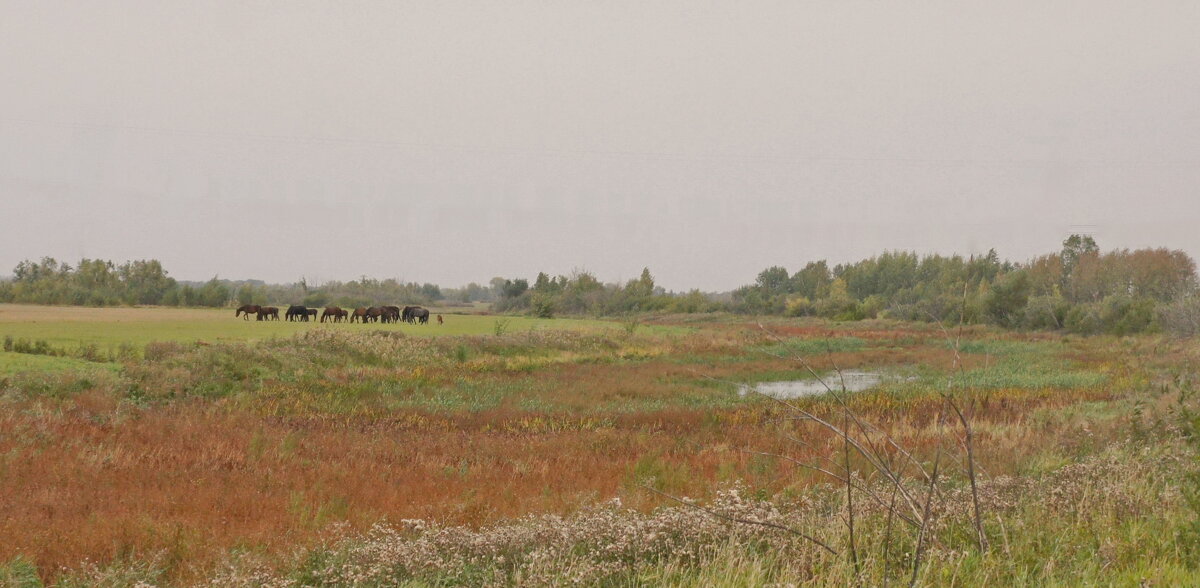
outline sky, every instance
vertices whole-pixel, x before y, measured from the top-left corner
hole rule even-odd
[[[1002,257],[1020,261],[1056,250],[1071,232],[1091,233],[1102,248],[1170,247],[1200,258],[1200,2],[1022,1],[549,1],[529,2],[237,0],[76,2],[0,0],[0,276],[25,258],[159,259],[179,279],[348,280],[364,276],[458,286],[472,281],[588,271],[607,282],[635,279],[646,266],[666,289],[720,291],[751,282],[762,268],[779,264],[795,272],[810,260],[853,261],[887,250],[969,255],[995,248]]]

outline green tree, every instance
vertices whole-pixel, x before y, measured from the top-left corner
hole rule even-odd
[[[505,280],[500,292],[501,298],[516,298],[520,296],[529,289],[529,285],[527,279]],[[540,276],[545,275],[540,273]]]
[[[125,302],[133,304],[159,304],[165,294],[176,286],[175,280],[169,277],[166,271],[158,260],[138,260],[125,263],[119,269],[118,273],[125,290]]]
[[[642,270],[639,278],[629,281],[626,285],[625,290],[629,297],[634,298],[648,298],[654,294],[655,286],[655,281],[648,268]]]
[[[1023,269],[1006,274],[1003,278],[996,281],[984,297],[984,311],[988,318],[997,324],[1006,327],[1016,326],[1024,316],[1024,311],[1029,299],[1030,289],[1030,282],[1028,274]]]
[[[825,260],[815,262],[810,262],[802,269],[798,271],[792,276],[790,290],[808,299],[815,299],[827,293],[829,285],[833,278]]]
[[[787,293],[789,284],[789,274],[785,267],[778,266],[772,266],[759,273],[756,279],[756,285],[770,295],[782,294]]]

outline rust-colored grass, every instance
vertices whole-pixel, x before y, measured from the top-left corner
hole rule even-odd
[[[673,397],[702,394],[705,378],[737,381],[760,373],[798,369],[794,360],[746,355],[738,341],[762,341],[752,326],[720,329],[675,341],[667,355],[642,361],[560,362],[531,371],[500,371],[471,376],[487,382],[516,382],[524,396],[557,407],[553,410],[522,409],[515,399],[481,411],[377,410],[343,414],[270,412],[245,399],[184,399],[137,407],[101,386],[61,399],[23,396],[0,405],[0,493],[0,505],[0,562],[21,554],[32,559],[43,573],[92,561],[165,552],[174,579],[201,578],[233,547],[279,555],[317,540],[325,526],[342,520],[360,530],[381,519],[423,518],[478,525],[528,513],[565,512],[615,496],[646,509],[661,502],[637,486],[650,477],[669,492],[705,496],[717,481],[739,479],[775,491],[828,481],[811,472],[750,455],[742,449],[784,453],[806,460],[837,450],[838,438],[802,424],[776,421],[781,408],[762,401],[717,408],[671,405]],[[1035,417],[1086,402],[1118,401],[1122,391],[1103,386],[1076,390],[1005,388],[969,395],[982,463],[991,477],[1020,471],[1032,456],[1048,450],[1067,451],[1087,435],[1106,435],[1110,430],[1092,420],[1048,424]],[[920,452],[938,443],[938,419],[945,407],[939,394],[933,392],[902,398],[866,392],[852,399],[857,414],[891,432],[900,444]],[[954,356],[938,344],[895,343],[813,358],[819,369],[918,365],[948,372]],[[899,328],[853,331],[855,337],[882,342],[925,341],[928,331],[911,333]],[[798,401],[817,414],[836,414],[840,408],[827,398]],[[1113,354],[1093,346],[1073,349],[1079,361],[1100,362]],[[827,337],[829,329],[805,326],[786,331],[787,336]],[[782,437],[781,426],[811,445],[799,446]],[[979,367],[984,357],[963,355],[964,369]],[[680,362],[675,356],[698,354],[710,362]],[[621,405],[654,406],[659,399],[663,408],[628,410]],[[442,374],[443,385],[460,376]],[[271,381],[285,393],[287,381]]]

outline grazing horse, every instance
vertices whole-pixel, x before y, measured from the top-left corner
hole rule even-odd
[[[361,307],[357,307],[353,312],[350,317],[350,322],[352,323],[357,321],[361,323],[366,322],[367,314],[367,308]]]
[[[320,322],[322,323],[326,322],[327,317],[330,322],[338,322],[347,316],[347,312],[339,307],[334,306],[332,307],[325,307],[320,317]]]
[[[278,321],[279,319],[279,309],[275,307],[264,306],[259,308],[257,315],[257,320],[261,321],[267,319]]]
[[[306,321],[308,321],[310,316],[315,322],[318,315],[318,309],[306,309],[306,313],[304,319]]]
[[[287,321],[307,321],[308,315],[307,308],[300,305],[290,305],[285,314]]]
[[[235,318],[243,314],[245,315],[244,320],[249,320],[251,314],[258,314],[260,311],[260,306],[256,305],[241,305],[235,312]],[[261,318],[256,320],[262,320]]]
[[[399,322],[401,315],[401,309],[397,306],[392,305],[390,306],[383,306],[382,308],[386,311],[388,322]]]
[[[368,322],[378,322],[380,318],[384,312],[382,308],[373,306],[366,309],[366,313],[365,320]]]
[[[401,316],[401,320],[410,324],[414,322],[413,311],[420,308],[419,306],[405,306],[402,311]]]
[[[427,324],[429,319],[430,312],[426,309],[418,307],[412,311],[410,322],[415,321],[421,324]]]

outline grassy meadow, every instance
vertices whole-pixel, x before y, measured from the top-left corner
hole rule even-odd
[[[621,321],[530,318],[444,312],[445,326],[243,322],[227,310],[140,308],[102,309],[0,305],[0,497],[0,585],[361,586],[404,585],[883,585],[1183,585],[1200,583],[1200,481],[1192,391],[1200,344],[1161,336],[1081,337],[871,320],[851,323],[723,315],[661,315]],[[780,401],[744,392],[747,384],[811,379],[825,377],[834,392]],[[854,369],[887,376],[874,389],[841,395],[837,375]]]
[[[75,347],[81,344],[94,344],[112,350],[123,344],[138,346],[157,341],[241,342],[290,336],[314,328],[337,329],[362,329],[360,324],[276,321],[234,320],[234,309],[147,307],[104,308],[0,304],[0,336],[8,335],[16,338],[43,339],[56,346]],[[459,309],[441,310],[445,323],[439,326],[434,316],[428,325],[388,324],[372,324],[372,328],[389,330],[415,336],[448,336],[493,334],[499,320],[505,332],[554,329],[571,330],[621,329],[619,322],[560,318],[542,319],[519,316],[494,316],[475,313],[465,314]]]

